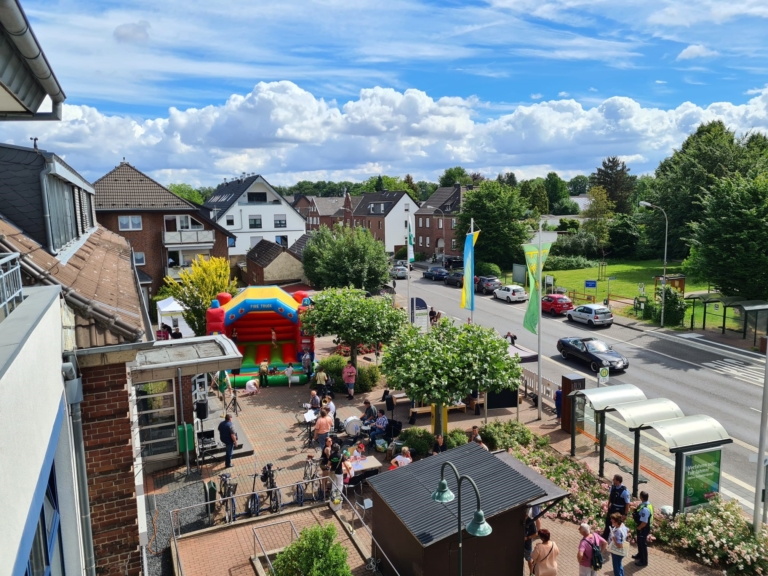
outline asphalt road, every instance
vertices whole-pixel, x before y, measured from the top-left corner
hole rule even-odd
[[[756,464],[749,462],[749,457],[757,452],[764,368],[764,362],[731,351],[702,349],[683,338],[673,340],[619,325],[592,329],[583,324],[569,322],[562,317],[554,318],[543,316],[541,326],[543,377],[558,383],[564,373],[578,372],[587,377],[587,387],[596,386],[596,378],[586,364],[562,359],[556,348],[557,339],[568,336],[593,336],[602,339],[630,360],[627,372],[611,374],[609,384],[633,384],[642,389],[648,398],[667,398],[677,403],[686,415],[704,414],[717,418],[735,441],[723,447],[723,492],[726,496],[739,498],[747,511],[752,513]],[[537,350],[537,336],[524,329],[522,323],[527,303],[508,303],[477,294],[475,300],[474,323],[494,328],[502,335],[509,331],[518,336],[518,345]],[[423,298],[428,305],[459,321],[466,322],[470,314],[460,307],[460,289],[421,278],[422,270],[414,269],[411,278],[411,296]],[[643,457],[666,458],[671,470],[675,456],[662,449],[660,437],[652,432],[643,436]],[[619,418],[608,416],[609,432],[626,432]],[[406,281],[399,280],[397,292],[406,295]],[[533,372],[537,371],[537,364],[525,364]]]

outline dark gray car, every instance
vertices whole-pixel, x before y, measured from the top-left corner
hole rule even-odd
[[[494,276],[480,276],[477,283],[475,287],[475,292],[481,292],[486,295],[494,292],[494,291],[502,286],[502,284],[498,278]]]

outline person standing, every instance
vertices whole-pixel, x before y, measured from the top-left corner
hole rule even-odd
[[[222,370],[217,373],[216,380],[216,387],[219,392],[221,396],[221,400],[225,402],[225,394],[227,390],[230,386],[230,381],[229,376],[226,371]]]
[[[288,382],[288,386],[290,389],[291,385],[291,381],[294,370],[292,363],[289,363],[285,370],[284,369],[284,374],[286,375]]]
[[[647,538],[650,533],[653,514],[653,506],[648,502],[649,496],[647,492],[641,491],[640,493],[641,503],[635,507],[635,511],[633,514],[633,519],[637,527],[637,537],[638,553],[631,558],[636,559],[635,565],[640,566],[648,566],[648,560]]]
[[[597,566],[602,566],[602,554],[605,550],[607,546],[607,542],[597,533],[592,533],[590,526],[586,523],[582,523],[578,529],[582,537],[577,554],[577,558],[579,565],[579,576],[598,576],[593,559],[593,552],[595,547],[600,550],[600,555]]]
[[[473,425],[471,430],[469,442],[475,442],[476,438],[480,438],[482,442],[482,439],[479,433],[479,429],[477,425]]]
[[[312,377],[312,362],[309,350],[308,348],[305,348],[303,352],[302,359],[302,368],[308,379]]]
[[[346,365],[342,372],[342,378],[347,388],[348,392],[347,399],[352,400],[354,397],[354,389],[357,371],[351,360],[349,360]]]
[[[180,339],[183,337],[178,327],[176,327],[172,333],[170,334],[171,339]]]
[[[538,539],[538,531],[540,528],[534,520],[534,516],[530,507],[527,511],[524,523],[524,531],[525,535],[524,540],[524,560],[529,563],[531,560],[533,549],[533,540]]]
[[[429,316],[429,320],[430,326],[434,325],[436,320],[437,313],[434,308],[435,307],[430,307]]]
[[[529,565],[530,573],[536,576],[557,576],[557,559],[559,555],[559,551],[557,545],[551,539],[550,531],[546,529],[541,529],[538,533],[541,540],[534,548]]]
[[[233,467],[231,460],[237,441],[237,436],[232,421],[232,415],[227,413],[224,420],[219,424],[218,429],[221,442],[224,443],[226,451],[225,454],[225,465],[227,469]]]
[[[517,336],[508,331],[504,338],[509,340],[510,344],[510,345],[514,346],[517,338]]]
[[[562,412],[562,389],[557,389],[554,394],[554,398],[556,413],[557,422],[558,426],[561,422]]]
[[[264,388],[268,388],[268,382],[269,364],[268,359],[264,359],[260,364],[259,369],[259,375],[260,387]]]
[[[314,441],[318,443],[321,447],[325,445],[325,441],[333,427],[333,420],[329,417],[327,412],[325,409],[321,409],[314,428]]]
[[[324,369],[321,365],[317,370],[315,376],[316,383],[318,387],[323,387],[326,385],[328,377],[324,370]]]
[[[612,525],[611,520],[612,514],[619,513],[622,518],[622,522],[626,518],[629,511],[630,497],[629,491],[623,484],[623,477],[617,473],[613,478],[613,483],[609,493],[607,517],[606,518],[606,526],[603,532],[602,536],[604,540],[608,541]]]
[[[343,489],[344,464],[347,460],[347,457],[342,453],[339,444],[333,444],[331,451],[330,463],[332,474],[332,482],[339,491],[340,493]]]
[[[623,522],[623,518],[622,514],[618,512],[614,512],[610,517],[611,525],[609,537],[609,544],[608,549],[611,553],[614,576],[624,576],[624,572],[622,563],[625,556],[626,556],[628,531]]]

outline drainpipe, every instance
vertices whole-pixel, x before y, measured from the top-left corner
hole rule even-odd
[[[76,467],[76,479],[78,500],[79,504],[81,529],[83,541],[84,571],[85,576],[95,576],[95,557],[93,543],[90,506],[87,482],[87,475],[82,421],[81,404],[83,398],[82,377],[78,377],[75,367],[75,355],[71,353],[64,354],[66,361],[62,365],[62,369],[65,379],[65,392],[70,408],[70,415],[73,433],[73,439]]]
[[[55,255],[58,251],[54,249],[52,226],[48,195],[48,188],[47,181],[48,175],[53,171],[53,162],[46,160],[46,167],[41,171],[40,176],[41,189],[43,205],[43,215],[45,222],[47,234],[47,248],[50,253]]]

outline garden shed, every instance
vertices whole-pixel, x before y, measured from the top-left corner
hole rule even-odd
[[[479,489],[482,510],[493,531],[485,537],[473,537],[463,530],[463,574],[477,576],[498,575],[502,566],[504,574],[523,575],[523,526],[528,506],[533,503],[545,506],[546,502],[563,498],[568,494],[534,472],[525,474],[507,462],[512,456],[506,453],[492,454],[476,444],[467,444],[369,479],[373,492],[373,538],[401,575],[430,576],[454,576],[458,574],[458,498],[446,503],[433,501],[432,495],[440,482],[442,465],[447,462],[454,464],[460,473],[470,476]],[[465,527],[472,521],[477,507],[476,496],[469,483],[462,482],[462,522]],[[447,466],[444,477],[450,490],[458,496],[457,479]],[[380,569],[385,574],[394,573],[382,565]]]

